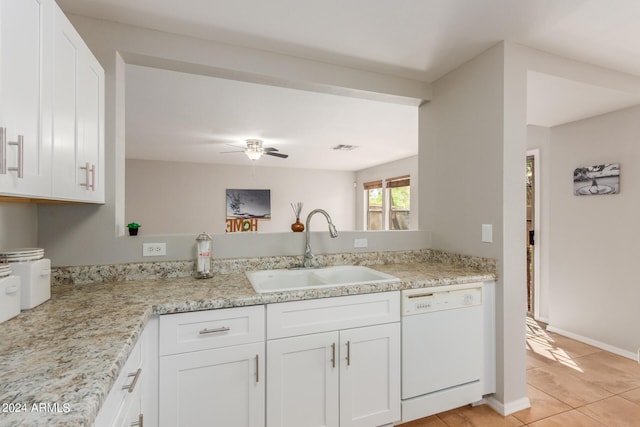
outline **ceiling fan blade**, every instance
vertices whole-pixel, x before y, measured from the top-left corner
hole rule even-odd
[[[235,151],[225,151],[219,153],[221,154],[235,153],[244,152],[244,150],[243,150],[239,150]]]
[[[277,148],[273,147],[265,147],[262,149],[266,152],[277,151],[280,151]]]
[[[265,151],[264,154],[267,155],[283,158],[288,158],[288,155],[286,154],[278,153],[271,151]]]

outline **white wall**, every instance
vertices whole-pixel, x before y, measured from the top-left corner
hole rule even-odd
[[[549,249],[549,274],[551,295],[549,311],[550,327],[633,358],[640,343],[640,335],[635,325],[640,324],[640,288],[637,282],[635,265],[638,261],[638,213],[640,209],[640,146],[637,139],[640,134],[640,106],[556,127],[550,129],[549,203],[551,239],[545,247]],[[589,196],[574,196],[572,190],[572,173],[576,167],[597,165],[605,163],[621,163],[620,193],[615,195]]]
[[[419,228],[419,178],[418,155],[407,158],[365,169],[356,172],[356,186],[355,190],[356,216],[356,230],[364,230],[365,204],[363,183],[371,181],[390,178],[407,175],[411,176],[410,195],[410,207],[411,211],[409,221],[409,229],[416,230]]]
[[[524,178],[526,126],[525,109],[526,72],[513,64],[520,60],[517,49],[505,44],[499,44],[433,83],[433,100],[420,108],[420,150],[419,154],[421,227],[433,230],[433,248],[498,259],[499,273],[496,292],[497,361],[497,394],[490,402],[502,413],[510,413],[528,406],[529,402],[526,396],[525,353],[526,274],[524,245],[525,195]],[[493,224],[493,243],[482,243],[481,238],[481,224]]]
[[[226,189],[271,189],[271,220],[260,220],[258,232],[288,232],[295,219],[290,204],[300,201],[304,203],[301,219],[303,223],[308,213],[315,208],[325,209],[331,216],[338,230],[354,230],[355,206],[354,172],[297,169],[289,168],[189,163],[126,159],[125,216],[128,223],[134,221],[143,225],[141,232],[145,234],[197,234],[203,231],[211,233],[224,233],[226,229]],[[321,221],[313,219],[312,230],[325,229]]]
[[[5,249],[27,247],[36,247],[37,243],[37,205],[29,203],[0,202],[0,249]]]

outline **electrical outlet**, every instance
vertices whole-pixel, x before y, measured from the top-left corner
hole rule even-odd
[[[143,243],[143,256],[166,256],[166,243]]]
[[[354,248],[364,248],[368,247],[368,239],[364,238],[357,238],[355,239],[354,240]]]

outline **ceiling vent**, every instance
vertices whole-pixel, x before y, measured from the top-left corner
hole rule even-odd
[[[358,147],[354,145],[350,145],[340,144],[333,147],[332,148],[333,150],[340,151],[349,151],[353,150]]]

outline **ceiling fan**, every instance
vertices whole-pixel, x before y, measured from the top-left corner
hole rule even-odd
[[[247,155],[248,158],[252,160],[256,160],[260,159],[263,154],[281,158],[288,158],[288,154],[283,154],[278,152],[279,150],[273,147],[263,147],[263,141],[258,139],[246,139],[246,147],[244,150],[220,152],[224,154],[228,153],[243,152]]]

